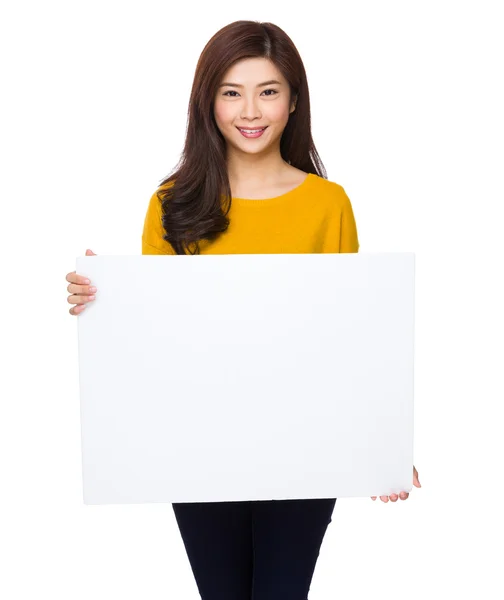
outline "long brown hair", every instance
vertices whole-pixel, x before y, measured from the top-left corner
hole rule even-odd
[[[225,140],[218,128],[214,116],[214,98],[224,73],[239,60],[257,57],[271,60],[289,83],[291,98],[297,97],[296,108],[290,115],[280,141],[280,150],[282,158],[293,166],[306,172],[316,174],[327,179],[327,175],[312,138],[309,93],[304,65],[294,44],[285,32],[273,23],[239,20],[222,28],[208,41],[198,60],[190,97],[185,145],[175,171],[161,182],[157,195],[162,205],[162,223],[166,233],[163,237],[173,248],[176,254],[200,254],[199,240],[213,240],[228,228],[229,220],[227,216],[231,203],[231,192],[227,169]]]

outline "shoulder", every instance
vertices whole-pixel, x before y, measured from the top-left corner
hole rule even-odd
[[[171,187],[171,182],[168,184],[161,184],[151,196],[148,205],[144,221],[144,225],[142,235],[142,254],[175,254],[171,245],[164,238],[165,232],[162,221],[162,206],[161,204],[162,196],[161,192]]]
[[[170,180],[159,185],[157,189],[153,195],[159,197],[159,196],[163,197],[166,193],[168,191],[174,186],[175,180]]]
[[[312,174],[312,182],[313,188],[316,192],[317,196],[322,202],[326,203],[329,207],[341,210],[346,210],[351,207],[351,202],[343,186],[337,182],[326,179],[316,174]]]
[[[175,180],[173,179],[170,180],[163,183],[159,186],[157,191],[163,191],[172,188],[175,183]]]
[[[337,227],[339,234],[339,242],[338,251],[341,253],[357,253],[360,247],[356,222],[352,205],[350,200],[345,190],[341,184],[316,176],[315,178],[315,184],[318,188],[318,195],[323,198],[327,209],[327,213],[332,224]]]
[[[161,215],[162,211],[161,206],[164,199],[168,190],[174,186],[174,180],[160,184],[157,188],[152,194],[149,201],[148,208],[148,214],[156,214],[156,217]]]

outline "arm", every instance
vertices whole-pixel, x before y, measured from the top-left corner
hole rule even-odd
[[[360,245],[359,243],[357,229],[351,202],[346,193],[343,190],[343,202],[341,210],[340,233],[340,245],[339,249],[340,253],[357,253]]]

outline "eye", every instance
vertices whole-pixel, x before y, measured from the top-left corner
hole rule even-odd
[[[267,96],[269,96],[276,95],[278,92],[276,90],[272,89],[267,89],[262,92],[263,94],[266,92],[273,92],[273,94],[267,94]],[[229,94],[236,94],[238,93],[234,90],[229,90],[223,93],[224,96],[232,97],[236,97],[234,96],[229,96]]]

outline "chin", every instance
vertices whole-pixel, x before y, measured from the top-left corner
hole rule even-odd
[[[235,144],[234,148],[235,148],[239,151],[245,154],[253,155],[257,154],[261,154],[269,150],[270,146],[263,146],[252,149],[248,147],[244,146],[236,146]]]

